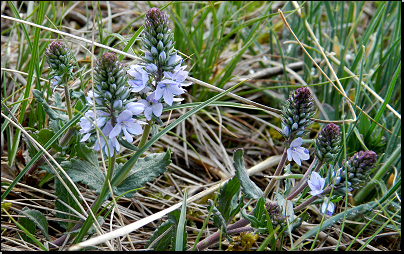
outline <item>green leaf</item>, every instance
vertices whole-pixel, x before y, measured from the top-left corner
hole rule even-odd
[[[261,221],[263,218],[265,202],[265,200],[262,196],[258,201],[254,209],[253,210],[253,216],[259,221]]]
[[[130,143],[127,141],[123,139],[121,138],[123,137],[119,137],[118,140],[119,143],[126,148],[131,150],[135,151],[139,150],[138,147],[137,147],[131,143]]]
[[[154,232],[149,241],[146,245],[145,247],[147,248],[159,237],[160,237],[164,232],[165,234],[158,242],[151,247],[155,251],[166,251],[168,247],[171,243],[173,238],[175,237],[175,233],[172,227],[173,223],[168,220],[167,220],[158,227]],[[165,232],[168,230],[170,231],[166,233]]]
[[[227,226],[226,221],[223,217],[221,213],[214,205],[213,201],[209,199],[208,200],[209,204],[207,208],[208,208],[209,211],[212,207],[212,211],[214,215],[213,219],[213,223],[215,227],[222,230],[226,237],[227,238],[230,240],[230,238],[227,233]]]
[[[240,185],[239,181],[237,177],[233,177],[233,178],[226,182],[220,190],[220,194],[218,195],[217,208],[220,212],[226,222],[232,217],[235,210],[239,207],[238,204],[239,195],[240,189]]]
[[[320,229],[320,224],[314,227],[307,232],[297,240],[294,244],[294,246],[297,246],[305,240],[315,234],[319,231],[323,231],[324,230],[328,227],[336,223],[336,222],[344,217],[344,212],[341,213],[336,215],[323,222],[322,226]],[[363,214],[369,211],[374,208],[377,204],[376,201],[374,201],[350,209],[345,212],[347,216],[351,214],[351,213],[356,214]]]
[[[243,149],[237,149],[234,154],[234,166],[236,170],[235,174],[239,181],[241,186],[241,191],[249,198],[254,199],[258,199],[262,197],[263,196],[263,192],[262,191],[255,183],[251,181],[247,173],[247,171],[244,165],[243,154]]]
[[[159,153],[151,154],[139,159],[132,168],[122,183],[115,187],[114,188],[115,195],[119,195],[127,191],[138,188],[142,187],[145,183],[151,181],[156,177],[167,170],[167,166],[171,163],[171,149],[168,149],[166,153]],[[119,165],[114,173],[118,175],[121,173],[123,166]],[[130,192],[124,196],[130,197],[134,196]]]
[[[98,166],[96,166],[89,162],[77,159],[73,159],[70,161],[65,161],[61,163],[61,166],[71,178],[75,182],[80,182],[84,184],[87,184],[90,188],[95,190],[96,194],[100,194],[105,180],[105,176],[104,175]]]
[[[44,110],[49,116],[51,119],[56,120],[68,121],[69,119],[67,115],[58,111],[56,111],[50,108],[50,107],[44,99],[42,94],[39,90],[35,89],[32,89],[33,96],[37,99],[38,103],[41,103],[42,107],[43,105]]]
[[[75,146],[76,152],[76,156],[96,166],[98,165],[98,160],[96,152],[95,153],[94,149],[88,147],[85,143],[81,142],[78,142]]]
[[[50,241],[50,238],[48,232],[48,223],[45,217],[41,212],[34,210],[32,210],[26,207],[25,207],[21,210],[21,214],[25,215],[27,218],[34,222],[36,226],[40,229],[48,241]],[[34,232],[30,232],[33,233],[35,233],[35,229]]]
[[[41,129],[38,134],[35,135],[37,136],[36,138],[38,142],[42,145],[46,144],[55,134],[54,132],[48,129]],[[60,152],[62,151],[62,147],[57,143],[59,142],[56,142],[52,144],[51,147],[53,149],[56,151]]]
[[[35,235],[36,227],[35,223],[33,221],[26,217],[22,217],[18,219],[19,224],[28,232],[23,232],[21,233],[21,237],[26,241],[33,244],[35,242],[28,236],[30,235],[28,234]]]
[[[187,238],[187,233],[185,229],[186,219],[186,206],[187,194],[185,190],[183,198],[183,203],[181,208],[181,212],[178,225],[177,227],[175,240],[176,240],[175,246],[175,250],[178,251],[184,251],[186,246]]]
[[[251,201],[250,199],[250,202],[247,203],[244,208],[240,210],[240,212],[243,218],[244,218],[250,222],[252,227],[254,228],[258,228],[260,227],[260,223],[255,216],[248,214],[243,211],[245,207],[247,207]]]
[[[82,101],[83,105],[85,105],[87,101],[86,102],[86,98],[84,92],[81,90],[77,90],[79,91],[71,91],[71,98],[80,99]]]
[[[177,229],[179,225],[180,221],[181,213],[179,209],[177,209],[167,215],[169,219],[169,220],[174,226],[175,232],[174,236],[176,236],[177,234]],[[177,239],[174,237],[173,237],[171,242],[172,246],[171,246],[170,250],[175,250],[176,246]],[[183,249],[186,249],[186,244],[187,234],[185,229],[184,231],[185,236],[183,239]]]

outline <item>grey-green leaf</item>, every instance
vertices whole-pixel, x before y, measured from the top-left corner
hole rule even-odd
[[[68,121],[69,119],[67,115],[60,112],[54,110],[50,108],[50,107],[44,99],[42,94],[39,90],[35,89],[33,89],[33,95],[37,100],[38,102],[42,104],[43,107],[45,112],[48,114],[51,119],[57,120]]]
[[[105,178],[104,174],[101,172],[100,168],[86,161],[81,160],[77,159],[73,159],[70,161],[66,161],[61,163],[62,168],[64,169],[74,182],[81,182],[88,185],[91,188],[95,190],[96,194],[100,194]]]
[[[322,225],[320,224],[314,227],[307,232],[297,240],[294,244],[294,246],[299,246],[299,244],[319,231],[323,231],[326,228],[332,225],[337,221],[343,218],[344,216],[344,212],[342,212],[332,217],[325,221],[324,221]],[[377,204],[376,201],[374,201],[350,209],[346,211],[347,216],[351,214],[364,214],[364,213],[369,211],[374,208]],[[322,226],[321,228],[320,230],[320,226]]]
[[[48,223],[45,217],[41,212],[34,210],[32,210],[26,207],[24,207],[20,212],[36,224],[48,241],[50,241],[50,238],[48,232]]]
[[[244,165],[243,154],[243,149],[237,149],[234,154],[234,166],[236,170],[235,174],[239,181],[241,186],[241,190],[246,196],[247,197],[253,199],[258,199],[263,196],[263,192],[262,191],[255,183],[251,181],[247,173],[247,171]]]
[[[146,245],[145,247],[148,248],[158,237],[165,233],[166,234],[160,239],[152,246],[150,247],[155,251],[166,251],[168,247],[171,243],[173,238],[175,237],[175,233],[173,229],[173,223],[171,223],[168,219],[167,221],[161,224],[154,232],[149,241]],[[164,233],[168,230],[170,232]]]
[[[226,222],[229,220],[232,215],[233,211],[238,208],[238,201],[240,188],[240,184],[238,178],[234,177],[228,181],[224,184],[220,190],[220,195],[218,195],[217,208],[220,212]]]
[[[120,185],[116,186],[116,191],[115,195],[120,195],[125,192],[134,189],[142,187],[145,183],[151,181],[156,177],[167,170],[167,166],[171,163],[171,149],[168,149],[166,153],[159,153],[151,154],[139,159],[132,168],[126,177]],[[121,164],[115,172],[114,177],[120,174],[121,168]],[[131,197],[130,192],[125,196]]]
[[[208,207],[209,210],[212,206],[212,212],[214,215],[213,219],[213,223],[217,228],[222,230],[226,237],[226,238],[230,240],[231,238],[228,236],[227,231],[227,226],[226,222],[221,213],[214,205],[213,201],[209,199],[208,200],[209,204],[211,204]]]

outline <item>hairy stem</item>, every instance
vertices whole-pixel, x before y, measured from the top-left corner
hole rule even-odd
[[[70,97],[69,89],[68,84],[66,79],[64,83],[65,94],[65,98],[66,104],[69,120],[73,119],[72,118],[72,113]]]
[[[147,122],[149,123],[146,125],[142,135],[142,137],[139,143],[138,148],[140,149],[146,142],[150,132],[152,124],[152,120]]]
[[[331,185],[329,185],[326,189],[325,188],[321,194],[322,195],[316,195],[311,197],[298,206],[294,208],[294,209],[295,214],[297,212],[304,209],[305,208],[313,202],[318,199],[322,197],[320,196],[323,195],[330,193],[331,190],[333,186]]]
[[[283,168],[286,161],[287,155],[287,150],[285,147],[283,154],[275,172],[273,176],[279,176]],[[263,195],[265,198],[267,197],[274,186],[276,181],[276,179],[272,178],[270,182],[266,188]]]

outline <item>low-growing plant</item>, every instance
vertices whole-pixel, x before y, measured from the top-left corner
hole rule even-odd
[[[177,6],[169,11],[174,17],[169,16],[161,9],[153,7],[145,13],[144,24],[129,42],[140,41],[142,55],[129,65],[124,64],[119,54],[126,54],[130,47],[125,47],[123,51],[107,50],[100,53],[88,70],[80,65],[67,42],[60,39],[48,43],[41,61],[49,66],[49,89],[32,88],[32,96],[48,118],[47,128],[28,133],[16,119],[9,119],[14,114],[2,101],[2,106],[9,114],[2,114],[5,120],[21,131],[31,159],[2,194],[2,210],[22,232],[22,239],[43,249],[62,248],[67,242],[72,250],[93,247],[103,241],[112,249],[108,241],[116,236],[103,238],[102,227],[108,215],[116,209],[116,201],[121,197],[133,197],[133,193],[143,188],[157,177],[164,175],[172,161],[172,148],[165,147],[156,152],[150,149],[157,141],[177,126],[192,118],[198,112],[211,105],[224,105],[217,101],[228,95],[239,98],[231,92],[249,80],[244,80],[226,90],[221,90],[237,65],[234,61],[213,79],[218,81],[220,93],[206,99],[208,87],[201,91],[203,99],[197,103],[182,103],[187,96],[188,86],[192,85],[192,94],[196,96],[196,84],[203,84],[202,81],[191,82],[190,71],[183,53],[176,49],[175,38],[180,38],[169,26],[174,19],[176,29],[184,30],[198,14],[184,11]],[[298,44],[334,87],[338,104],[343,106],[341,112],[323,106],[307,83],[282,92],[290,92],[280,111],[254,102],[250,103],[278,114],[279,126],[272,125],[279,135],[275,141],[282,152],[273,174],[263,190],[250,177],[245,164],[244,149],[232,147],[234,174],[216,189],[213,200],[208,198],[203,205],[208,215],[201,228],[202,232],[210,221],[217,231],[203,238],[200,232],[195,241],[187,239],[186,217],[188,201],[186,190],[181,204],[162,215],[168,214],[168,219],[155,229],[145,245],[148,250],[201,250],[226,241],[230,242],[228,250],[250,250],[255,243],[258,250],[282,250],[285,239],[290,238],[290,249],[301,249],[305,240],[312,236],[317,239],[321,232],[337,221],[344,221],[359,214],[376,216],[375,209],[381,209],[385,214],[386,221],[377,221],[384,227],[389,223],[398,228],[394,221],[401,208],[394,213],[385,211],[393,201],[402,178],[388,189],[380,180],[389,167],[397,164],[401,148],[396,142],[388,141],[386,145],[390,149],[386,155],[377,153],[366,146],[367,138],[378,141],[373,147],[380,149],[385,145],[381,137],[387,124],[376,123],[383,115],[377,113],[375,118],[370,117],[357,97],[348,96],[339,80],[334,82],[328,77],[336,74],[329,64],[326,74],[309,55],[304,45],[298,40]],[[66,232],[57,239],[50,239],[48,222],[42,213],[26,207],[22,209],[18,222],[11,216],[4,200],[22,177],[28,178],[40,170],[46,171],[40,185],[53,182],[55,190],[55,216],[60,219],[59,224]],[[206,46],[220,44],[220,48],[210,51],[204,48],[199,40],[207,35],[195,30],[190,34],[192,50],[200,52],[192,72],[206,79],[212,78],[203,71],[212,70],[222,48],[234,31],[223,38],[225,28],[217,17],[231,18],[224,8],[228,4],[211,3],[200,11],[205,18],[212,10],[215,27],[208,31],[214,36]],[[270,14],[272,3],[264,6],[263,14],[249,22],[251,28],[234,25],[237,31],[251,31],[242,50],[250,49],[258,38],[259,22],[276,14]],[[309,221],[309,209],[318,209],[321,221],[293,243],[292,232]],[[183,109],[194,107],[173,121],[164,123],[162,116],[172,109]],[[78,189],[78,183],[94,191],[96,197],[92,204],[88,203]],[[394,85],[400,75],[401,60],[392,73],[392,85],[385,95],[387,101],[392,97]],[[363,136],[356,125],[362,120],[372,131]],[[395,123],[392,130],[388,135],[395,138],[401,134],[401,123]],[[34,238],[37,226],[48,241],[46,245]],[[362,149],[347,148],[355,135],[360,141]],[[194,15],[186,25],[180,19],[180,13]],[[314,138],[306,137],[312,133],[314,122],[321,129]],[[378,183],[381,188],[381,195],[368,194]],[[346,121],[344,105],[348,105],[353,118]],[[332,121],[327,118],[324,108],[335,113]],[[314,19],[318,10],[311,8],[308,20]],[[280,9],[279,14],[284,25],[291,29]],[[332,13],[331,4],[324,3],[327,13]],[[390,4],[378,8],[380,14],[384,8],[394,8]],[[77,82],[83,84],[73,90],[70,85]],[[381,76],[377,74],[375,86],[379,87]],[[364,57],[355,59],[355,68],[359,63]],[[338,75],[343,72],[343,64],[338,67]],[[376,127],[380,136],[375,137],[373,131]],[[239,60],[243,53],[239,52],[234,59]],[[309,165],[304,174],[300,167]],[[17,16],[17,10],[11,2],[11,7]],[[358,86],[363,86],[361,73]],[[380,109],[384,110],[388,104],[384,102]],[[99,234],[98,238],[90,238],[95,233]],[[260,236],[265,238],[258,246]],[[231,236],[242,233],[237,239]],[[239,4],[228,3],[233,8]],[[102,239],[93,244],[93,239]],[[291,171],[300,170],[297,175]],[[41,12],[46,8],[41,4]],[[179,44],[184,49],[184,41]],[[278,184],[284,188],[274,188]],[[340,245],[340,238],[335,249]]]

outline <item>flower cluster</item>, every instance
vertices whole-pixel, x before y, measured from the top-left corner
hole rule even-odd
[[[295,91],[289,98],[285,103],[283,107],[282,112],[283,133],[286,138],[293,137],[301,137],[306,133],[305,128],[313,122],[309,119],[315,114],[313,99],[309,90],[307,87],[302,87],[295,90]]]
[[[145,118],[149,121],[154,117],[157,119],[162,113],[165,102],[171,107],[174,101],[181,101],[181,99],[174,98],[174,96],[180,95],[187,91],[183,87],[192,84],[186,81],[189,72],[185,71],[186,65],[182,66],[183,60],[176,52],[174,48],[173,34],[169,26],[168,17],[157,8],[152,8],[146,15],[145,30],[142,38],[142,42],[145,48],[143,60],[146,62],[142,64],[131,65],[127,72],[132,78],[128,81],[132,92],[137,92],[142,99],[139,102],[145,106]]]
[[[119,152],[120,148],[119,140],[123,134],[128,142],[134,142],[131,134],[136,135],[142,134],[143,131],[141,125],[146,123],[137,119],[144,110],[145,106],[141,103],[133,101],[125,73],[125,68],[114,53],[105,53],[97,60],[94,70],[94,91],[90,90],[87,94],[87,102],[92,106],[97,108],[97,111],[89,110],[80,120],[80,132],[84,135],[81,141],[87,141],[92,135],[95,142],[94,150],[98,151],[104,149],[105,154],[113,157],[114,151]],[[106,139],[102,137],[99,141],[95,141],[95,125],[102,130],[102,132]]]
[[[273,227],[279,226],[283,227],[286,226],[286,219],[285,217],[280,210],[279,205],[275,203],[267,203],[266,206],[269,216],[270,216]]]
[[[128,71],[113,53],[106,53],[97,61],[94,73],[94,91],[90,90],[87,95],[87,101],[91,106],[96,106],[97,110],[87,112],[80,122],[81,128],[80,132],[84,135],[81,141],[87,141],[95,132],[95,126],[101,129],[106,138],[96,142],[94,149],[99,150],[104,148],[105,153],[112,157],[115,151],[119,152],[121,139],[124,135],[127,142],[133,142],[133,135],[141,135],[143,131],[141,126],[147,123],[140,120],[142,114],[151,125],[154,120],[161,124],[160,117],[166,104],[172,106],[175,101],[181,101],[181,99],[173,97],[182,94],[186,91],[183,87],[192,84],[185,81],[189,73],[185,71],[186,65],[182,66],[183,60],[176,52],[174,48],[173,34],[169,26],[169,18],[157,8],[152,8],[146,15],[145,27],[142,42],[145,48],[143,57],[144,63],[130,65]],[[130,75],[129,80],[126,74]]]
[[[336,125],[332,123],[328,124],[326,127],[321,130],[316,140],[316,146],[315,153],[317,157],[320,161],[326,162],[330,162],[334,159],[335,155],[339,152],[340,148],[340,143],[341,139],[340,132],[340,128]]]
[[[369,173],[370,169],[374,168],[376,162],[377,156],[374,151],[359,151],[349,158],[346,164],[347,176],[347,180],[348,191],[352,191],[361,187]],[[343,168],[339,168],[335,174],[335,186],[336,192],[343,195],[346,192],[345,173],[343,172]]]
[[[46,50],[45,54],[47,62],[51,70],[52,79],[56,79],[51,85],[54,89],[63,84],[73,77],[73,67],[72,60],[74,60],[74,57],[68,46],[64,42],[60,41],[53,41]]]

